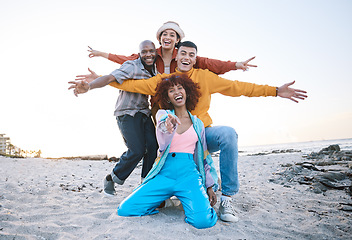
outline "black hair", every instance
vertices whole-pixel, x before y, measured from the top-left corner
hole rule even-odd
[[[180,46],[195,48],[197,53],[197,48],[196,44],[192,43],[194,42],[188,41],[183,41],[185,42],[181,42],[178,44],[178,48],[182,47]]]

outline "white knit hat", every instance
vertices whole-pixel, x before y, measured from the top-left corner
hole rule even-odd
[[[171,21],[167,21],[169,22],[165,22],[158,30],[156,34],[156,37],[159,42],[160,34],[164,31],[168,29],[174,30],[180,37],[180,42],[185,36],[185,34],[184,33],[178,24],[178,23]]]

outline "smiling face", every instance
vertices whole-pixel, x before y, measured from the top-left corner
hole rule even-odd
[[[182,85],[180,84],[179,84],[171,86],[168,90],[168,96],[169,100],[174,107],[175,108],[185,107],[187,98],[186,96],[186,92]]]
[[[154,97],[155,103],[158,103],[162,109],[173,109],[179,106],[185,106],[187,110],[191,111],[195,109],[196,106],[201,95],[200,92],[199,84],[194,82],[189,78],[187,74],[174,74],[168,77],[164,77],[157,85],[155,95]]]
[[[186,72],[192,69],[196,62],[197,51],[195,48],[191,47],[181,46],[179,49],[175,61],[176,59],[178,70],[181,72]]]
[[[139,54],[142,61],[146,66],[152,66],[154,63],[156,59],[156,51],[155,46],[152,42],[148,41],[145,41],[140,44],[140,52]]]
[[[162,48],[165,49],[171,49],[175,48],[175,46],[179,41],[179,39],[176,32],[175,31],[170,29],[167,29],[161,33],[159,40],[160,43]]]

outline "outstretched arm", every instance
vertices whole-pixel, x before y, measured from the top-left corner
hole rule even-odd
[[[129,60],[134,60],[139,58],[139,55],[137,54],[133,54],[130,56],[118,55],[104,52],[92,49],[89,45],[88,48],[88,52],[90,52],[90,54],[88,55],[90,58],[95,57],[103,57],[109,60],[119,64],[123,64],[125,62]]]
[[[139,55],[137,54],[133,54],[129,56],[119,55],[109,53],[108,56],[108,58],[109,60],[119,64],[123,64],[125,62],[129,60],[135,60],[139,58]]]
[[[170,74],[157,74],[157,75],[153,77],[148,79],[132,80],[127,80],[120,84],[116,81],[111,83],[110,86],[112,86],[119,89],[124,91],[137,93],[154,96],[155,94],[155,89],[159,81],[170,76]]]
[[[303,90],[291,88],[290,86],[294,84],[295,82],[294,80],[293,82],[287,83],[283,85],[277,89],[277,96],[279,96],[283,98],[286,98],[297,103],[298,103],[298,99],[303,100],[308,97],[306,94],[307,92]]]
[[[171,114],[169,114],[166,110],[160,109],[156,114],[157,123],[156,130],[156,135],[160,151],[164,151],[171,142],[174,135],[176,131],[177,125],[181,124],[179,119],[175,116]]]
[[[202,76],[204,79],[206,76],[206,83],[211,94],[214,93],[220,93],[227,96],[237,97],[240,96],[254,97],[267,96],[278,96],[284,98],[290,99],[291,101],[298,102],[298,100],[303,100],[307,98],[306,91],[289,87],[294,84],[295,81],[285,84],[280,87],[276,87],[265,85],[260,85],[252,83],[238,81],[234,81],[223,78],[214,74],[210,74],[207,72],[208,74]]]
[[[89,45],[88,48],[89,48],[88,51],[89,52],[91,53],[88,55],[90,58],[95,57],[103,57],[107,59],[108,59],[109,54],[107,53],[92,49]]]
[[[95,72],[89,69],[90,74],[84,75],[80,75],[76,76],[75,82],[68,82],[72,84],[69,89],[74,88],[74,93],[75,95],[87,92],[89,89],[100,88],[105,86],[111,83],[116,83],[114,84],[123,83],[127,79],[132,79],[134,76],[135,62],[131,61],[126,61],[120,68],[115,70],[109,75],[99,77]]]
[[[198,56],[196,60],[196,68],[205,69],[207,69],[216,74],[223,74],[232,70],[242,69],[244,71],[248,70],[249,67],[256,67],[258,66],[254,65],[248,63],[253,60],[256,57],[253,57],[245,61],[239,62],[224,61],[213,59]]]
[[[93,81],[89,83],[88,81],[84,80],[73,81],[67,82],[72,85],[67,89],[74,89],[74,95],[77,96],[79,95],[77,94],[82,94],[88,92],[88,90],[96,88],[100,88],[105,86],[114,81],[116,81],[115,77],[111,75],[104,75],[106,76],[99,77],[97,78]]]

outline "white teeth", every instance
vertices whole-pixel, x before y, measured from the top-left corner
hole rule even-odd
[[[179,100],[182,99],[182,96],[179,96],[175,97],[175,100]]]

